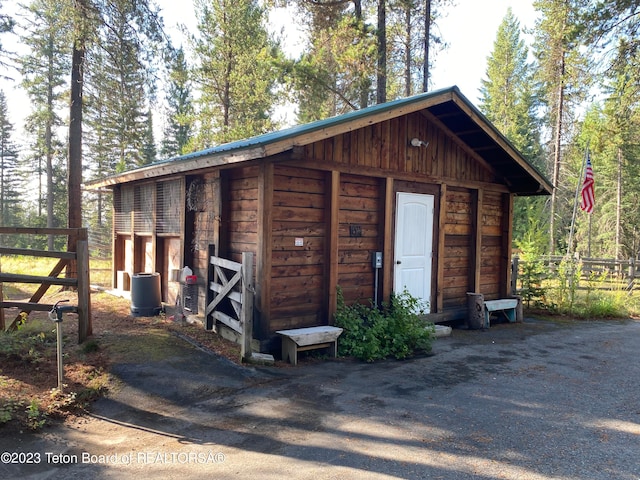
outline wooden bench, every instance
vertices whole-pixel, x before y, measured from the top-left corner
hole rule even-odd
[[[516,322],[516,310],[518,303],[518,299],[500,299],[496,300],[484,301],[484,328],[489,328],[490,324],[490,316],[492,312],[502,312],[507,317],[508,321],[512,323]]]
[[[282,359],[296,365],[298,352],[321,348],[331,347],[330,352],[333,357],[337,357],[337,340],[343,329],[338,327],[328,326],[318,326],[312,327],[287,330],[280,330],[275,332],[282,336]]]

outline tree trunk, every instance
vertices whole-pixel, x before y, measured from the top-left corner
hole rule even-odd
[[[405,97],[411,96],[412,92],[411,70],[412,62],[412,28],[411,24],[412,18],[411,5],[407,5],[405,13],[406,32],[405,41]]]
[[[82,228],[82,193],[81,189],[82,177],[82,146],[83,140],[82,125],[83,103],[83,71],[85,56],[85,36],[81,33],[74,43],[72,59],[71,85],[68,164],[67,172],[68,194],[68,228]],[[77,239],[74,235],[70,235],[68,241],[68,250],[76,252]],[[75,262],[70,262],[67,271],[67,276],[75,276],[76,267]],[[84,0],[79,0],[80,7],[84,7]]]
[[[46,166],[47,198],[46,202],[47,206],[47,227],[50,228],[54,227],[54,194],[53,190],[54,186],[53,177],[53,155],[52,128],[53,116],[50,114],[46,120],[45,133]],[[51,114],[54,110],[53,75],[53,56],[49,53],[47,91],[47,110]],[[48,250],[54,250],[54,235],[48,235]],[[49,51],[53,52],[53,38],[49,36]]]
[[[429,89],[429,50],[431,15],[431,0],[426,0],[425,13],[425,27],[424,50],[423,80],[423,92],[427,92]]]
[[[386,102],[386,79],[387,57],[386,32],[386,0],[378,0],[378,13],[377,44],[378,51],[377,74],[377,103],[381,104]]]
[[[558,184],[560,176],[561,148],[561,144],[563,123],[562,118],[563,114],[564,96],[564,69],[565,61],[563,52],[561,61],[558,90],[558,98],[555,131],[554,146],[553,187],[551,202],[550,227],[550,235],[549,254],[553,255],[555,252],[555,244],[556,240],[555,231],[555,222],[557,199]],[[568,252],[573,247],[568,244]]]
[[[616,221],[615,244],[615,259],[620,259],[621,227],[622,189],[622,176],[623,160],[622,149],[618,146],[618,158],[617,181],[617,191],[616,214]]]
[[[359,26],[362,28],[361,34],[363,38],[367,35],[366,28],[363,18],[362,11],[362,0],[354,0],[354,14]],[[369,85],[362,85],[360,93],[360,108],[362,109],[368,107],[369,95]]]

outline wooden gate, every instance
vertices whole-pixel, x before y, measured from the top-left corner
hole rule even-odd
[[[209,275],[209,284],[210,300],[205,311],[206,325],[207,330],[213,329],[217,320],[239,334],[241,339],[241,358],[246,361],[251,355],[251,346],[253,327],[253,306],[254,302],[253,271],[253,253],[248,252],[242,254],[242,263],[235,262],[212,255],[210,255]]]

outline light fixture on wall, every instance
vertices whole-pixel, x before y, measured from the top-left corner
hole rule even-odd
[[[411,139],[410,144],[415,147],[418,147],[423,146],[426,148],[429,144],[428,140],[427,142],[425,142],[415,137]]]

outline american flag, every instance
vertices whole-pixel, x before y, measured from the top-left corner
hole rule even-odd
[[[589,214],[593,212],[595,202],[594,183],[594,179],[591,161],[589,153],[587,153],[586,171],[584,180],[583,182],[581,196],[582,196],[581,209]]]

